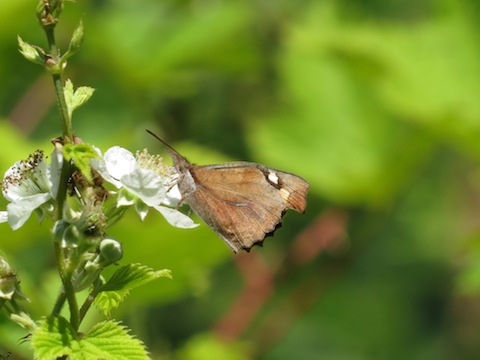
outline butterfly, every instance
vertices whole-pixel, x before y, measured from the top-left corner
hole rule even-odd
[[[249,162],[232,162],[210,165],[196,165],[191,163],[169,145],[151,131],[146,131],[152,135],[164,144],[173,161],[175,169],[179,175],[177,183],[182,198],[180,203],[185,203],[212,229],[217,233],[235,253],[241,250],[249,251],[255,245],[261,245],[266,237],[272,235],[281,225],[282,218],[287,210],[291,209],[303,213],[306,207],[306,196],[310,186],[307,181],[297,175],[267,167],[260,164]]]

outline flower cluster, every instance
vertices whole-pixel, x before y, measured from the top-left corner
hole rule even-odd
[[[92,212],[102,212],[107,213],[108,221],[123,213],[125,207],[133,206],[143,221],[150,207],[162,214],[171,225],[181,228],[191,228],[198,226],[190,218],[175,208],[182,199],[176,183],[178,176],[173,169],[162,164],[161,158],[149,155],[146,151],[138,153],[136,157],[126,149],[116,146],[106,151],[104,155],[97,149],[92,150],[99,156],[90,160],[91,167],[104,181],[113,185],[114,189],[108,193],[110,197],[116,199],[116,211],[108,213],[100,206],[95,207],[87,213],[81,210],[74,210],[66,204],[64,211],[64,221],[60,224],[56,224],[56,231],[62,230],[62,244],[67,247],[75,242],[64,238],[65,233],[74,235],[92,226],[92,218],[103,218],[99,216],[92,216]],[[19,161],[6,171],[2,185],[3,194],[8,201],[7,211],[0,211],[0,222],[7,222],[15,230],[21,227],[34,211],[38,212],[41,220],[47,214],[52,215],[59,184],[63,160],[62,152],[58,147],[52,154],[51,159],[48,165],[42,151],[35,151],[27,160]],[[68,224],[75,224],[76,228],[68,227]],[[84,208],[88,201],[82,200]]]

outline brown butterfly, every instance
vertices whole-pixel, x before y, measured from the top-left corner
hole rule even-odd
[[[179,175],[178,185],[182,198],[181,203],[186,203],[211,228],[224,240],[235,253],[242,249],[248,251],[255,245],[261,245],[266,236],[271,236],[281,225],[282,218],[288,208],[300,212],[304,212],[306,205],[306,196],[310,186],[305,180],[296,175],[266,167],[260,164],[248,162],[232,162],[221,164],[200,166],[192,164],[185,158],[148,129],[147,131],[164,144],[174,163],[175,168]]]

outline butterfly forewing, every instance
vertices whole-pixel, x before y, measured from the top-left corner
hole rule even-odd
[[[248,163],[228,163],[223,165],[195,166],[190,167],[190,173],[195,181],[196,189],[185,200],[199,216],[223,238],[235,252],[241,249],[250,249],[254,244],[262,242],[266,235],[273,233],[278,226],[286,209],[292,209],[303,212],[306,204],[304,198],[308,189],[308,184],[302,179],[294,175],[267,168],[258,164]],[[203,204],[198,208],[196,204]]]

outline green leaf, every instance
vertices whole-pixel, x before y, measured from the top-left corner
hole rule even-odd
[[[63,147],[63,154],[66,160],[73,160],[75,165],[82,174],[91,182],[93,181],[90,165],[90,160],[99,157],[92,146],[88,144],[68,144]]]
[[[139,264],[129,264],[120,268],[119,268],[105,284],[101,288],[95,300],[95,305],[108,316],[111,310],[119,306],[119,305],[129,293],[130,289],[140,286],[162,277],[166,277],[171,278],[171,271],[167,269],[156,271],[146,266]]]
[[[41,65],[45,64],[44,63],[44,59],[39,52],[38,48],[28,43],[23,41],[20,36],[17,36],[18,42],[20,49],[20,53],[28,60],[32,62]]]
[[[37,329],[33,332],[32,339],[32,346],[34,349],[36,359],[41,360],[49,360],[68,355],[71,360],[94,360],[98,359],[111,360],[125,360],[129,359],[138,360],[150,359],[143,343],[129,334],[127,328],[114,321],[106,321],[96,325],[82,338],[77,337],[73,329],[70,325],[67,320],[62,317],[50,317],[45,320],[40,321]]]
[[[88,87],[79,87],[74,91],[73,84],[70,79],[67,79],[64,88],[65,99],[67,103],[68,113],[71,118],[73,111],[88,101],[93,94],[95,89]]]
[[[50,317],[45,320],[40,321],[37,328],[32,335],[32,346],[34,350],[36,359],[41,360],[53,359],[67,355],[71,355],[72,351],[73,343],[78,341],[75,336],[75,332],[67,320],[62,317]]]
[[[80,21],[76,28],[75,29],[72,35],[69,46],[68,51],[63,55],[62,60],[66,60],[72,56],[78,51],[82,44],[84,39],[84,30],[83,21]]]

